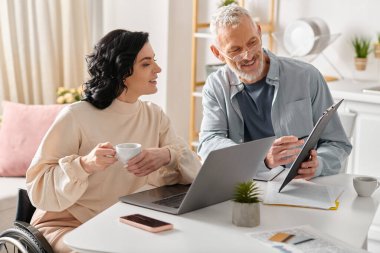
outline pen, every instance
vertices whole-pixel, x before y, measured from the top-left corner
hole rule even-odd
[[[314,240],[314,238],[310,238],[300,241],[294,243],[294,245],[295,245],[307,242]]]
[[[301,140],[306,138],[310,135],[304,135],[306,136],[298,137],[298,140]]]

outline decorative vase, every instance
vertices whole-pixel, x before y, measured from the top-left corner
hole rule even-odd
[[[364,71],[366,68],[367,62],[367,58],[355,58],[355,64],[356,70],[360,71]]]
[[[260,223],[260,204],[258,203],[243,203],[233,202],[232,219],[232,223],[236,225],[236,226],[247,227],[254,227],[259,225]]]
[[[378,44],[375,44],[374,49],[375,58],[380,59],[380,43],[376,43]]]

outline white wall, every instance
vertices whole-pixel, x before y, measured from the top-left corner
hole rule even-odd
[[[380,0],[328,0],[287,0],[285,1],[279,1],[279,31],[284,31],[285,26],[298,18],[307,17],[319,17],[326,21],[330,29],[330,33],[341,33],[340,37],[326,49],[325,54],[339,70],[345,78],[373,80],[378,80],[380,84],[380,61],[375,59],[371,53],[367,70],[363,72],[356,71],[354,67],[354,51],[351,45],[351,39],[355,36],[363,36],[375,40],[376,36],[380,31]],[[337,75],[335,71],[327,64],[323,57],[319,57],[312,63],[324,74]]]
[[[192,10],[192,1],[188,0],[171,0],[169,3],[169,34],[167,76],[167,105],[166,110],[178,134],[187,141],[189,134],[190,97],[191,65],[191,54]]]
[[[188,121],[190,98],[190,66],[191,44],[191,15],[192,1],[188,0],[123,0],[103,0],[103,34],[117,28],[127,29],[133,31],[144,31],[150,33],[150,42],[155,51],[158,64],[161,66],[162,70],[158,80],[158,93],[141,98],[144,100],[149,100],[158,104],[166,111],[179,135],[187,140],[188,136]]]
[[[114,29],[124,29],[132,31],[142,31],[150,33],[150,42],[155,52],[157,61],[163,71],[159,74],[158,85],[158,92],[153,95],[143,97],[142,99],[152,101],[161,106],[165,111],[167,102],[167,82],[168,48],[169,41],[168,40],[168,22],[169,0],[103,0],[103,35]]]

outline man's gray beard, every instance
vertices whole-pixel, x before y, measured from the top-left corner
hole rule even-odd
[[[259,78],[263,71],[264,67],[264,58],[262,53],[261,55],[259,65],[258,69],[257,69],[256,73],[246,73],[236,68],[236,66],[232,67],[231,67],[233,72],[241,78],[250,82],[251,83],[258,81],[257,79]]]

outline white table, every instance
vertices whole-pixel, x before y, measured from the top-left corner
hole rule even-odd
[[[232,202],[228,201],[178,216],[159,212],[122,203],[117,203],[71,232],[65,236],[64,241],[75,250],[79,252],[179,252],[254,252],[272,252],[271,249],[267,249],[245,234],[251,232],[286,228],[308,224],[321,231],[331,235],[355,247],[366,247],[367,233],[377,209],[380,198],[380,191],[376,192],[372,197],[366,198],[357,197],[352,184],[352,175],[341,174],[327,177],[321,177],[313,180],[322,184],[330,184],[346,186],[344,193],[340,198],[340,205],[337,211],[290,207],[261,205],[261,225],[254,228],[244,228],[234,226],[231,221]],[[174,225],[174,230],[155,234],[144,231],[119,222],[118,217],[134,213],[139,213],[169,222]],[[265,189],[265,182],[260,185]]]

